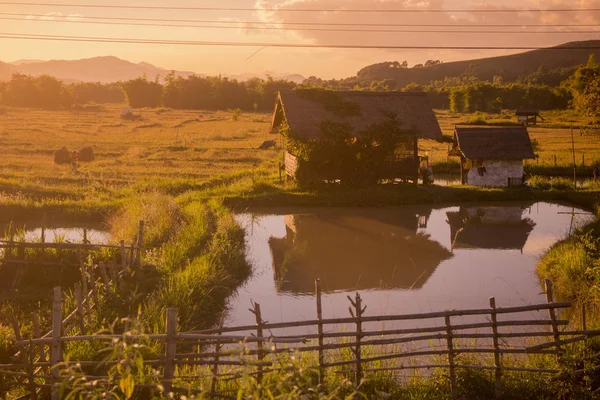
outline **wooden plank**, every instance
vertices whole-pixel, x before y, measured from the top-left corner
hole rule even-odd
[[[59,371],[57,367],[62,357],[62,348],[60,339],[62,334],[62,293],[60,287],[54,287],[54,295],[52,319],[52,339],[50,359],[51,371],[53,388],[51,394],[51,400],[59,400],[60,395],[59,378]]]
[[[494,358],[494,364],[495,368],[494,372],[495,380],[495,395],[496,399],[502,398],[502,391],[501,368],[501,357],[499,343],[499,339],[497,325],[497,317],[495,312],[496,306],[495,298],[491,297],[489,300],[491,311],[492,332],[493,336]]]
[[[166,333],[165,360],[163,374],[163,394],[168,397],[172,390],[172,379],[173,379],[175,370],[174,365],[174,357],[176,353],[177,318],[177,309],[173,308],[168,308],[166,314]]]

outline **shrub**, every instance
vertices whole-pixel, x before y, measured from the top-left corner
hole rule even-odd
[[[549,190],[551,187],[550,181],[546,177],[538,176],[537,175],[529,178],[528,182],[531,187],[535,189],[544,190]]]
[[[236,109],[228,109],[228,112],[231,114],[233,122],[234,121],[238,121],[242,114],[243,114],[243,110],[239,108],[234,108]]]

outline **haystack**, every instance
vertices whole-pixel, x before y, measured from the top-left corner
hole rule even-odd
[[[79,152],[79,161],[87,162],[94,161],[95,158],[93,148],[91,147],[83,147]]]
[[[67,164],[71,162],[71,155],[69,151],[66,147],[62,147],[62,148],[54,152],[54,162],[58,164]]]

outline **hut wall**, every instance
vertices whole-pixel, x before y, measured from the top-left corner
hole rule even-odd
[[[293,155],[286,151],[285,156],[285,167],[286,175],[292,178],[295,178],[298,165],[297,157]]]
[[[469,170],[467,177],[467,182],[469,185],[490,187],[504,187],[508,186],[508,178],[522,178],[524,173],[524,169],[522,160],[484,160],[483,165],[484,171],[477,167],[474,167]]]

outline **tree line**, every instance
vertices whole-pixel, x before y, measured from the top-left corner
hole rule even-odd
[[[333,90],[388,91],[423,91],[428,94],[432,107],[438,109],[448,109],[454,112],[497,112],[503,109],[514,109],[524,107],[545,110],[574,108],[586,114],[600,115],[600,68],[592,54],[587,64],[577,68],[546,71],[542,67],[536,72],[515,82],[504,82],[501,76],[497,76],[491,81],[480,81],[474,76],[464,75],[431,82],[427,85],[410,84],[400,88],[393,79],[366,81],[356,77],[340,79],[325,80],[312,76],[299,85],[287,80],[263,79],[256,78],[240,81],[219,76],[205,77],[194,76],[183,78],[171,73],[162,81],[158,79],[150,80],[145,76],[126,81],[107,84],[97,83],[82,83],[66,84],[50,76],[33,77],[17,73],[7,82],[0,82],[0,104],[9,106],[54,109],[70,108],[74,105],[94,103],[127,103],[133,108],[152,107],[166,107],[176,109],[204,109],[217,110],[234,109],[267,111],[271,109],[277,92],[298,88],[320,88]],[[405,68],[404,63],[398,63],[397,68]],[[546,84],[560,81],[558,85]]]

